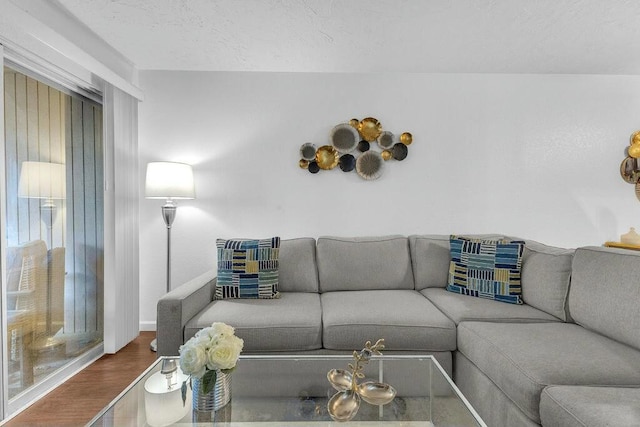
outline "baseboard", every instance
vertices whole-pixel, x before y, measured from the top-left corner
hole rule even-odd
[[[141,321],[139,324],[139,330],[142,331],[155,331],[157,330],[156,323],[155,321]]]

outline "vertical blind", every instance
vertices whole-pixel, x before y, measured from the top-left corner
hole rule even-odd
[[[139,332],[139,179],[138,152],[138,99],[108,84],[104,95],[105,117],[105,171],[106,177],[105,200],[105,227],[113,231],[105,236],[105,282],[109,287],[105,292],[104,314],[105,322],[105,352],[114,353],[136,337]]]

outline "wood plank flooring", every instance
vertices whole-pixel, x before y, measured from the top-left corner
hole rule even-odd
[[[155,332],[141,332],[137,338],[115,354],[111,355],[105,355],[48,394],[5,424],[8,427],[25,426],[83,426],[95,416],[101,409],[107,405],[147,368],[156,358],[156,354],[149,349],[150,342],[155,338]]]

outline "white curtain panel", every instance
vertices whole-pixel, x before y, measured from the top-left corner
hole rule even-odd
[[[138,145],[138,99],[115,87],[107,84],[104,93],[105,175],[105,222],[104,321],[104,351],[113,354],[139,335],[139,186]]]

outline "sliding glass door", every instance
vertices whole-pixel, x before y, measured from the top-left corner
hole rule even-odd
[[[32,389],[75,359],[103,342],[103,263],[104,242],[102,105],[18,67],[5,66],[3,91],[4,105],[4,147],[5,193],[4,207],[5,240],[0,260],[4,265],[3,305],[5,309],[2,333],[5,343],[2,356],[5,390],[9,402]]]

